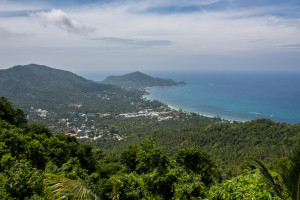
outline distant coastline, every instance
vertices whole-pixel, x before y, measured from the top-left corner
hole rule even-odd
[[[177,82],[182,80],[188,84],[178,87],[144,87],[148,93],[143,96],[150,100],[158,100],[166,104],[175,109],[181,109],[185,111],[199,114],[203,116],[212,117],[219,116],[224,119],[240,121],[247,121],[264,118],[270,119],[276,122],[295,124],[300,123],[300,113],[298,108],[300,108],[300,88],[297,86],[300,85],[299,73],[265,72],[238,72],[194,71],[190,72],[176,71],[163,72],[153,73],[150,74],[155,77],[163,77],[171,79]]]
[[[177,111],[181,110],[184,112],[191,113],[195,113],[200,115],[201,116],[209,118],[218,118],[218,117],[222,119],[223,120],[229,121],[234,122],[232,121],[241,122],[245,122],[250,120],[248,120],[236,119],[228,117],[221,117],[217,115],[214,115],[203,112],[195,111],[183,108],[178,106],[172,105],[163,101],[158,98],[152,98],[148,95],[151,95],[151,90],[156,88],[167,87],[175,87],[173,86],[155,86],[153,87],[147,87],[143,89],[145,89],[145,93],[142,97],[147,100],[154,101],[152,100],[157,100],[165,104],[170,108]],[[186,84],[185,82],[184,86]],[[179,84],[178,86],[180,86]]]

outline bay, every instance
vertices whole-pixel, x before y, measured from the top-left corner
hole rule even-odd
[[[159,100],[176,109],[181,109],[185,111],[198,113],[207,116],[218,116],[225,119],[241,121],[247,121],[259,118],[268,118],[278,122],[296,123],[300,123],[300,72],[231,72],[209,71],[191,71],[187,72],[179,71],[173,72],[149,72],[152,76],[175,79],[177,81],[185,81],[188,85],[176,87],[155,87],[148,89],[149,95],[146,95],[146,98],[152,100]]]

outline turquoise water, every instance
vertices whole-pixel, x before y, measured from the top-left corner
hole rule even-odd
[[[146,96],[149,100],[157,99],[175,108],[208,116],[219,116],[226,119],[244,121],[260,118],[269,118],[277,122],[300,123],[300,73],[274,72],[270,73],[264,72],[183,72],[161,73],[150,74],[156,77],[172,78],[178,81],[185,81],[188,85],[177,87],[155,87],[149,89],[150,94]]]

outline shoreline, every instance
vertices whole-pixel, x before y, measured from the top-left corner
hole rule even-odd
[[[165,101],[159,99],[159,97],[149,98],[149,95],[151,95],[151,89],[160,87],[161,86],[156,86],[154,87],[149,87],[145,88],[144,87],[145,93],[142,97],[147,100],[151,101],[156,100],[161,102],[168,106],[170,109],[178,111],[181,109],[184,112],[191,113],[195,113],[201,116],[209,118],[214,118],[218,117],[222,120],[232,122],[240,122],[242,123],[250,121],[257,119],[269,119],[275,122],[279,123],[298,124],[300,123],[297,121],[289,121],[283,120],[284,118],[282,117],[280,118],[277,116],[272,115],[268,116],[258,116],[262,113],[256,112],[249,112],[244,114],[249,116],[248,117],[241,117],[237,116],[237,117],[232,116],[228,116],[229,112],[231,112],[232,111],[228,111],[228,113],[223,112],[223,114],[218,114],[220,113],[213,114],[197,110],[196,112],[192,109],[180,107],[175,105],[175,106],[165,102]],[[164,86],[162,87],[166,87],[168,86]],[[251,114],[254,116],[250,116]]]
[[[187,82],[186,85],[178,87],[153,87],[143,88],[148,92],[143,95],[147,100],[157,100],[164,103],[173,109],[177,110],[181,109],[187,112],[196,113],[203,116],[210,117],[220,117],[224,119],[245,122],[260,119],[269,119],[275,122],[281,123],[296,124],[300,124],[300,116],[298,110],[300,97],[299,93],[294,93],[300,90],[292,85],[290,79],[298,83],[299,81],[295,76],[263,74],[259,73],[255,74],[233,74],[235,78],[232,80],[232,75],[221,73],[190,73],[184,74],[176,72],[173,77]],[[279,78],[283,82],[278,82]],[[286,90],[285,86],[290,86]],[[250,92],[245,92],[247,88]]]
[[[231,122],[241,122],[243,123],[249,121],[251,120],[239,119],[235,119],[228,117],[222,117],[217,114],[218,115],[214,115],[201,112],[197,111],[188,111],[188,110],[183,108],[179,108],[175,106],[169,104],[165,102],[155,98],[149,98],[149,95],[152,93],[148,90],[150,89],[158,87],[161,87],[159,86],[155,86],[153,87],[149,87],[143,89],[145,89],[145,93],[146,94],[142,95],[142,99],[143,98],[151,101],[156,100],[161,102],[168,106],[170,109],[178,111],[181,110],[184,112],[189,113],[195,113],[200,115],[201,116],[209,118],[221,118],[219,119]],[[162,87],[167,87],[165,86],[164,86]]]

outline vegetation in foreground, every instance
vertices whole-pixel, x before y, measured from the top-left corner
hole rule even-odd
[[[244,171],[229,179],[222,179],[221,172],[217,170],[213,157],[199,148],[191,147],[178,150],[173,155],[167,155],[163,149],[155,144],[155,138],[149,138],[136,145],[131,145],[119,155],[107,154],[100,150],[79,142],[75,137],[60,135],[53,135],[50,130],[43,125],[37,124],[27,124],[26,116],[22,110],[15,108],[6,98],[0,98],[0,199],[55,199],[64,197],[71,199],[183,199],[296,199],[295,191],[299,191],[297,181],[289,185],[286,179],[296,177],[292,176],[285,176],[281,170],[289,170],[297,175],[299,181],[299,151],[295,150],[291,157],[279,160],[277,167],[273,167],[272,172],[268,171],[274,182],[278,191],[274,191],[272,187],[267,184],[260,172],[249,165],[244,167]]]

